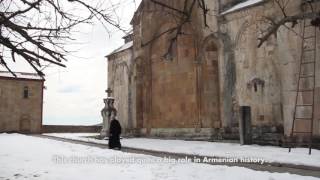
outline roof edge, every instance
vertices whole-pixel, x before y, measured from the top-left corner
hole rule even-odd
[[[236,8],[235,7],[247,2],[247,1],[237,4],[230,8],[219,14],[221,16],[223,16],[238,12],[242,10],[250,8],[261,5],[262,4],[267,2],[269,0],[262,0],[257,2],[256,2],[252,4],[250,4],[246,6],[240,7],[233,10],[232,9],[232,8]]]
[[[15,77],[8,71],[0,71],[0,75],[0,79],[5,79],[18,80],[22,80],[37,81],[45,81],[45,78],[40,76],[39,75],[35,73],[23,72],[14,72],[12,73],[23,75],[32,75],[38,78],[33,78],[23,77],[19,76],[21,77]],[[11,76],[9,76],[1,75],[1,73],[8,73],[9,75],[9,72]]]
[[[129,46],[129,47],[122,49],[120,49],[126,45],[126,44],[125,44],[121,46],[109,54],[103,57],[107,58],[111,56],[122,52],[126,50],[134,48],[133,47],[133,42],[134,41],[131,41],[127,43],[128,45],[128,43],[132,43],[132,45]]]
[[[31,81],[37,81],[42,82],[47,80],[43,79],[45,78],[39,79],[26,78],[8,77],[0,76],[0,79],[11,80],[16,80]]]

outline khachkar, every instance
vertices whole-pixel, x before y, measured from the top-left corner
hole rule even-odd
[[[105,100],[104,98],[105,107],[101,110],[101,114],[103,118],[103,127],[100,133],[101,136],[104,137],[108,136],[109,125],[112,117],[111,115],[114,114],[116,114],[117,110],[114,107],[114,103],[115,99],[111,96],[112,92],[112,91],[109,87],[106,91],[108,95],[108,96]]]

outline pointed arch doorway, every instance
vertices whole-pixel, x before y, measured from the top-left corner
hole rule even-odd
[[[220,107],[220,99],[219,76],[218,47],[214,38],[208,37],[203,44],[202,54],[203,54],[201,63],[200,64],[201,69],[200,73],[199,88],[200,88],[199,93],[200,98],[201,126],[203,128],[221,128]]]

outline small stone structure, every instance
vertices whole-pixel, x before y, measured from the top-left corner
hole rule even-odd
[[[13,76],[10,72],[0,71],[0,132],[9,132],[32,133],[41,133],[42,125],[43,99],[44,79],[36,74],[32,73],[25,73],[17,72],[15,73],[16,77]]]

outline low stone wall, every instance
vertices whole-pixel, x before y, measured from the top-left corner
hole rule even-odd
[[[146,128],[138,129],[126,130],[127,134],[123,136],[134,137],[140,137],[157,138],[170,139],[193,140],[197,140],[221,142],[230,142],[239,143],[239,127],[234,127],[230,128],[151,128],[148,134]],[[282,126],[253,126],[251,131],[252,137],[252,144],[267,145],[280,146],[284,147],[288,147],[288,141],[284,135]],[[313,148],[320,149],[320,137],[314,137],[313,142]],[[304,142],[308,142],[308,139],[305,139]],[[297,146],[301,146],[303,145],[298,143]]]
[[[239,143],[239,127],[234,127],[232,128],[176,128],[178,129],[172,128],[153,128],[150,130],[150,134],[147,134],[146,128],[140,129],[138,136],[147,137],[156,137],[170,139],[198,140],[230,142],[235,142]],[[252,127],[252,140],[253,144],[270,145],[281,146],[283,138],[283,133],[280,132],[271,127],[268,128],[264,127]]]
[[[42,128],[42,133],[100,133],[102,126],[85,126],[67,125],[43,125]]]
[[[222,130],[218,128],[152,128],[148,134],[147,132],[147,128],[142,128],[144,129],[140,129],[137,135],[143,137],[151,137],[158,138],[173,139],[194,140],[215,141],[233,141],[238,142],[240,138],[237,138],[233,135],[228,135],[224,134]],[[225,137],[230,136],[229,139]]]

